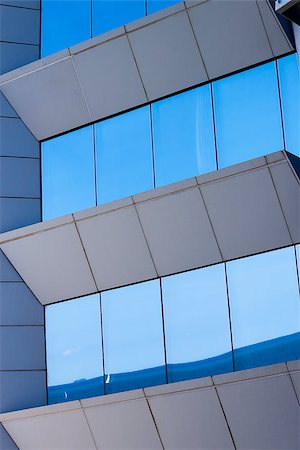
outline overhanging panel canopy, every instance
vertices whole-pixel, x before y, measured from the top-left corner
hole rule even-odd
[[[278,152],[273,154],[140,194],[66,216],[2,234],[0,238],[0,247],[42,304],[47,304],[150,279],[225,261],[286,246],[300,242],[300,196],[299,179],[286,153]]]
[[[25,123],[39,141],[92,122],[180,91],[289,53],[294,50],[268,2],[199,0],[176,4],[171,7],[89,40],[11,72],[0,77],[0,88]]]

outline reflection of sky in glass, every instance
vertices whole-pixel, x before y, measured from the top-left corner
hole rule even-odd
[[[222,79],[213,83],[218,155],[218,160],[220,168],[258,157],[284,148],[283,142],[277,80],[275,63],[272,62]]]
[[[100,204],[153,188],[153,168],[151,138],[150,123],[150,110],[148,106],[130,112],[101,122],[96,125],[97,172],[97,181],[98,203]]]
[[[63,302],[53,305],[46,306],[46,332],[47,354],[47,363],[48,385],[51,386],[74,382],[75,380],[95,378],[103,375],[102,360],[99,294],[95,294],[89,296],[70,301]]]
[[[159,186],[181,180],[206,172],[211,171],[216,169],[213,127],[210,90],[208,85],[154,103],[152,104],[156,179],[156,185]]]
[[[94,36],[119,27],[132,21],[144,16],[146,13],[146,5],[145,0],[92,0],[92,31]]]
[[[297,55],[296,53],[287,57],[279,59],[278,62],[280,85],[283,111],[284,123],[286,146],[286,150],[300,157],[300,76],[299,65]]]
[[[93,138],[93,132],[92,125],[47,141],[42,144],[42,187],[43,209],[43,220],[49,219],[90,207],[95,206],[96,202],[95,197],[95,176]]]
[[[163,278],[162,285],[167,353],[167,362],[171,364],[188,362],[201,360],[222,354],[231,350],[230,332],[224,266],[222,264],[210,267]]]
[[[162,323],[159,280],[152,281],[138,284],[105,292],[101,294],[102,303],[105,368],[107,375],[140,370],[160,366],[164,364],[164,357]]]
[[[88,39],[91,37],[91,4],[90,0],[42,0],[42,6],[41,10],[42,16],[42,57],[49,55]]]
[[[173,4],[178,3],[178,0],[147,0],[147,13],[150,14],[173,5]]]
[[[229,290],[234,348],[238,348],[292,334],[300,331],[300,308],[295,259],[294,247],[288,248],[238,260],[227,262]]]

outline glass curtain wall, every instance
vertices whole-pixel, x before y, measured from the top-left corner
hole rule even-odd
[[[83,128],[47,141],[42,144],[42,166],[43,220],[101,204],[170,183],[178,181],[284,149],[300,156],[300,75],[296,54],[286,57],[185,92]]]
[[[65,401],[223,373],[277,363],[300,358],[300,310],[298,261],[299,268],[300,246],[282,249],[157,279],[47,306],[46,311],[46,333],[49,404]]]

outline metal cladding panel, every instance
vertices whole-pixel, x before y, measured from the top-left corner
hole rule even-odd
[[[104,34],[15,71],[0,77],[0,86],[2,91],[35,136],[40,140],[45,139],[145,103],[186,89],[269,60],[277,56],[282,56],[294,50],[287,38],[280,24],[268,6],[259,8],[256,2],[244,2],[208,0],[204,2],[189,2],[176,5],[120,28]],[[7,67],[2,68],[2,72],[13,70],[16,66],[6,58]]]
[[[145,398],[92,407],[85,410],[86,417],[98,448],[109,450],[123,449],[138,450],[144,449],[151,450],[159,450],[163,448],[160,442],[151,413]]]
[[[41,204],[40,199],[16,198],[0,198],[0,234],[20,227],[24,227],[35,222],[39,222],[41,215]]]
[[[0,420],[21,450],[51,450],[55,449],[74,450],[159,449],[195,449],[199,450],[216,449],[294,449],[298,448],[299,431],[298,424],[300,410],[290,377],[300,373],[299,368],[289,372],[291,365],[290,361],[288,365],[284,364],[225,374],[214,378],[214,385],[211,377],[158,386],[141,390],[126,392],[9,413],[0,415]]]
[[[10,282],[6,280],[6,282],[0,284],[0,297],[1,301],[0,306],[0,325],[44,325],[44,310],[40,304],[26,285],[24,282]]]
[[[127,36],[124,35],[108,41],[90,49],[78,53],[73,56],[75,66],[85,96],[92,120],[96,120],[113,114],[117,111],[122,111],[147,102],[146,96],[138,71],[134,58],[131,51]]]
[[[4,281],[7,282],[18,282],[22,281],[21,277],[18,274],[7,258],[1,250],[0,251],[0,282]]]
[[[128,34],[139,69],[149,100],[152,100],[178,91],[184,87],[188,87],[208,81],[208,78],[203,63],[186,11],[176,14],[139,29]]]
[[[0,61],[0,74],[2,74],[11,71],[31,62],[39,58],[39,45],[20,44],[12,43],[0,42],[0,52],[1,56]]]
[[[7,100],[4,95],[0,91],[0,117],[12,118],[16,118],[18,117],[16,113]],[[3,132],[1,129],[1,137]]]
[[[271,250],[298,243],[296,229],[299,218],[299,210],[294,203],[299,196],[300,187],[294,171],[284,152],[279,152],[220,170],[150,191],[66,216],[3,234],[0,238],[0,247],[38,299],[43,305],[154,278]],[[275,175],[273,180],[270,174],[273,170]]]
[[[0,131],[1,141],[0,156],[19,156],[26,157],[39,158],[39,144],[28,129],[20,119],[16,118],[0,117]]]
[[[34,198],[40,198],[40,160],[38,159],[18,157],[0,157],[0,172],[1,176],[0,195],[5,197]]]
[[[6,450],[18,450],[17,446],[15,444],[5,429],[1,423],[0,424],[0,448]]]
[[[12,8],[14,7],[0,5],[1,26],[0,33],[0,40],[2,41],[26,44],[39,45],[40,33],[40,14],[39,10],[36,10],[24,8]]]

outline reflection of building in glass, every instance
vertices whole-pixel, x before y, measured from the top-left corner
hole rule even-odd
[[[0,449],[116,449],[298,448],[300,321],[300,205],[299,200],[300,158],[300,71],[295,45],[298,26],[275,14],[268,1],[241,2],[137,0],[133,1],[68,0],[8,0],[0,9],[4,18],[1,42],[1,137],[0,306],[1,313],[0,402]]]

